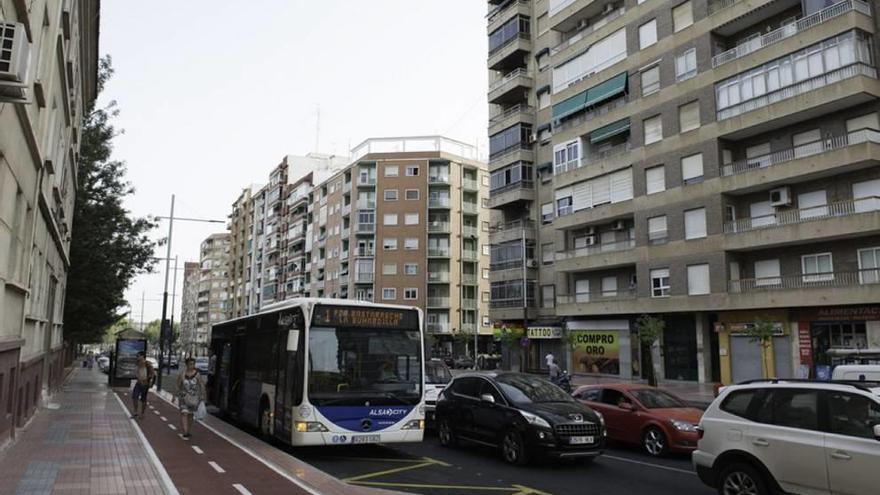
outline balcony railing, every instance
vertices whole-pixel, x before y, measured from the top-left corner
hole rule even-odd
[[[521,180],[516,182],[515,182],[499,187],[490,190],[490,196],[495,197],[499,195],[507,192],[516,190],[521,189],[534,189],[534,182],[530,180]]]
[[[876,79],[877,75],[876,69],[864,63],[858,62],[797,83],[730,106],[717,111],[717,120],[721,121],[791,98],[801,95],[844,80],[859,76],[864,76]]]
[[[746,293],[775,290],[805,289],[820,288],[851,287],[863,285],[876,284],[880,281],[880,269],[867,269],[858,271],[836,272],[827,272],[786,276],[731,280],[728,284],[729,293]]]
[[[429,184],[449,184],[450,180],[449,175],[429,175],[428,180]]]
[[[515,0],[513,1],[505,2],[490,11],[487,15],[487,24],[491,24],[495,19],[503,13],[507,11],[511,7],[519,3],[523,4],[527,4],[529,0]]]
[[[625,7],[621,7],[603,17],[588,25],[551,49],[551,55],[555,55],[559,52],[565,49],[584,38],[586,36],[598,29],[606,25],[615,19],[623,15],[626,11]]]
[[[477,327],[475,323],[462,323],[461,326],[461,332],[463,333],[467,333],[472,334],[476,333],[476,329]]]
[[[523,308],[524,304],[524,301],[522,297],[517,297],[513,298],[508,298],[500,299],[496,298],[490,299],[489,305],[490,309],[500,309]],[[529,298],[525,303],[530,308],[535,307],[535,302],[533,298]]]
[[[351,203],[342,206],[342,215],[349,215],[351,212]]]
[[[714,1],[710,1],[708,5],[708,12],[710,16],[715,14],[732,6],[738,3],[743,0],[716,0]]]
[[[343,228],[342,230],[341,228],[340,236],[343,238],[348,238],[350,235],[350,228]]]
[[[375,256],[375,250],[373,249],[357,249],[355,253],[355,256],[360,257],[371,257]]]
[[[529,77],[528,71],[524,68],[518,68],[504,75],[501,79],[497,80],[490,85],[488,91],[490,93],[501,87],[508,82],[518,77]]]
[[[359,175],[358,180],[358,186],[375,186],[376,184],[376,178],[374,177],[360,177]]]
[[[638,293],[633,289],[626,289],[622,290],[604,291],[590,292],[586,292],[567,295],[557,295],[556,299],[557,305],[598,302],[626,300],[631,300],[636,298]]]
[[[430,283],[448,283],[450,278],[450,272],[435,272],[429,271],[427,275],[428,281]]]
[[[463,237],[464,236],[473,237],[477,237],[478,235],[478,230],[476,226],[463,225],[461,228]]]
[[[494,117],[490,118],[489,125],[491,126],[501,122],[506,119],[514,115],[522,113],[526,114],[530,114],[534,111],[534,107],[528,105],[520,104],[519,104],[507,109]]]
[[[363,201],[359,200],[357,203],[357,208],[360,209],[375,209],[376,205],[375,201]]]
[[[427,328],[428,332],[435,333],[450,333],[450,325],[447,321],[442,323],[427,323]]]
[[[470,285],[475,285],[477,282],[477,278],[476,274],[470,273],[463,273],[461,276],[461,281],[463,284]]]
[[[742,57],[771,45],[854,10],[870,17],[871,13],[869,5],[861,0],[844,0],[803,18],[785,25],[762,36],[753,39],[736,47],[716,55],[712,59],[713,68]]]
[[[448,308],[450,305],[450,297],[427,297],[427,307],[442,308]]]
[[[491,164],[502,160],[507,158],[508,156],[521,151],[531,151],[531,145],[524,142],[520,142],[495,153],[490,155],[489,159]]]
[[[490,58],[502,50],[516,41],[521,40],[530,41],[530,34],[527,32],[518,32],[516,35],[511,37],[499,45],[490,50],[488,54]]]
[[[375,223],[358,223],[357,226],[357,232],[362,233],[367,233],[374,232],[375,230]]]
[[[550,2],[549,10],[548,12],[548,16],[551,17],[557,14],[567,7],[572,4],[576,0],[559,0],[555,2]]]
[[[449,248],[428,248],[428,257],[450,257],[450,252]]]
[[[837,202],[829,204],[799,209],[788,209],[771,214],[725,222],[724,227],[724,232],[730,234],[777,227],[833,218],[838,218],[863,213],[880,211],[880,197],[872,196],[862,198]]]
[[[477,309],[477,300],[472,298],[462,298],[461,301],[461,307],[464,309]]]
[[[463,202],[461,208],[463,213],[472,214],[478,214],[478,207],[477,203]]]
[[[346,182],[344,182],[343,187],[343,192],[350,192],[352,188],[352,182],[350,181]]]
[[[478,183],[476,179],[464,178],[463,176],[462,181],[462,189],[474,191],[478,190]]]
[[[450,204],[450,199],[447,197],[431,197],[428,202],[428,206],[431,207],[444,208],[448,208]]]
[[[374,280],[374,273],[357,273],[355,276],[355,283],[372,283]]]
[[[450,222],[428,222],[428,233],[446,233],[450,232]]]
[[[536,225],[534,221],[529,219],[519,219],[511,221],[505,222],[500,222],[491,226],[490,229],[490,233],[499,233],[511,231],[520,231],[524,229],[534,229]]]
[[[862,129],[843,135],[829,138],[764,155],[754,157],[728,164],[722,167],[722,176],[731,176],[791,161],[820,153],[866,142],[880,144],[880,130],[868,129]]]
[[[555,258],[558,261],[597,254],[621,251],[630,249],[635,247],[635,239],[600,244],[569,250],[557,252]]]
[[[584,157],[579,160],[572,160],[555,166],[554,173],[556,175],[580,168],[586,166],[590,166],[600,161],[628,152],[631,148],[630,141],[619,143],[601,151],[588,152]]]
[[[478,254],[476,250],[463,249],[461,253],[461,257],[463,261],[468,261],[473,262],[478,261]]]

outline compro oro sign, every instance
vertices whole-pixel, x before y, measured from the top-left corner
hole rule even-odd
[[[585,373],[620,374],[620,356],[619,331],[570,330],[572,349],[572,363],[576,371]]]
[[[562,327],[528,327],[527,332],[528,339],[560,339],[562,336]]]

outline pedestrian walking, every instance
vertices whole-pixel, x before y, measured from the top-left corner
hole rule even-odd
[[[555,360],[555,357],[552,352],[553,351],[548,351],[547,355],[545,357],[545,361],[548,369]]]
[[[193,421],[194,416],[200,407],[204,407],[205,393],[205,386],[195,366],[195,360],[192,356],[185,359],[185,368],[179,375],[177,381],[177,396],[181,419],[182,438],[187,439],[191,437],[190,429]]]
[[[137,353],[136,379],[132,394],[133,410],[132,419],[140,418],[144,417],[148,393],[156,378],[156,373],[152,366],[146,359],[145,351]]]

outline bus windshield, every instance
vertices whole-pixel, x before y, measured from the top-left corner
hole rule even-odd
[[[422,392],[420,331],[416,330],[397,329],[313,326],[309,331],[308,398],[316,406],[338,405],[343,406],[386,405],[416,405],[421,401]]]

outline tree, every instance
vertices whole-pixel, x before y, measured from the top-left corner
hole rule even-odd
[[[769,359],[770,349],[773,337],[776,332],[776,325],[768,321],[758,318],[753,325],[748,326],[745,331],[746,335],[750,338],[750,342],[759,344],[761,349],[762,366],[763,376],[768,379],[773,373]]]
[[[637,321],[637,326],[639,333],[639,339],[641,343],[644,357],[644,372],[650,386],[657,386],[657,381],[653,356],[653,347],[662,335],[665,329],[665,323],[662,319],[643,314]]]
[[[125,178],[126,168],[124,162],[111,159],[113,149],[112,141],[119,133],[110,122],[118,113],[115,101],[102,108],[97,108],[93,105],[84,112],[76,197],[70,252],[71,267],[69,271],[64,315],[65,339],[78,344],[101,342],[107,328],[120,318],[118,311],[125,304],[124,292],[136,275],[151,271],[154,264],[152,257],[157,243],[147,236],[156,226],[155,220],[148,218],[135,218],[122,204],[125,197],[133,193],[134,189]],[[114,72],[108,55],[100,60],[97,85],[99,94]]]

